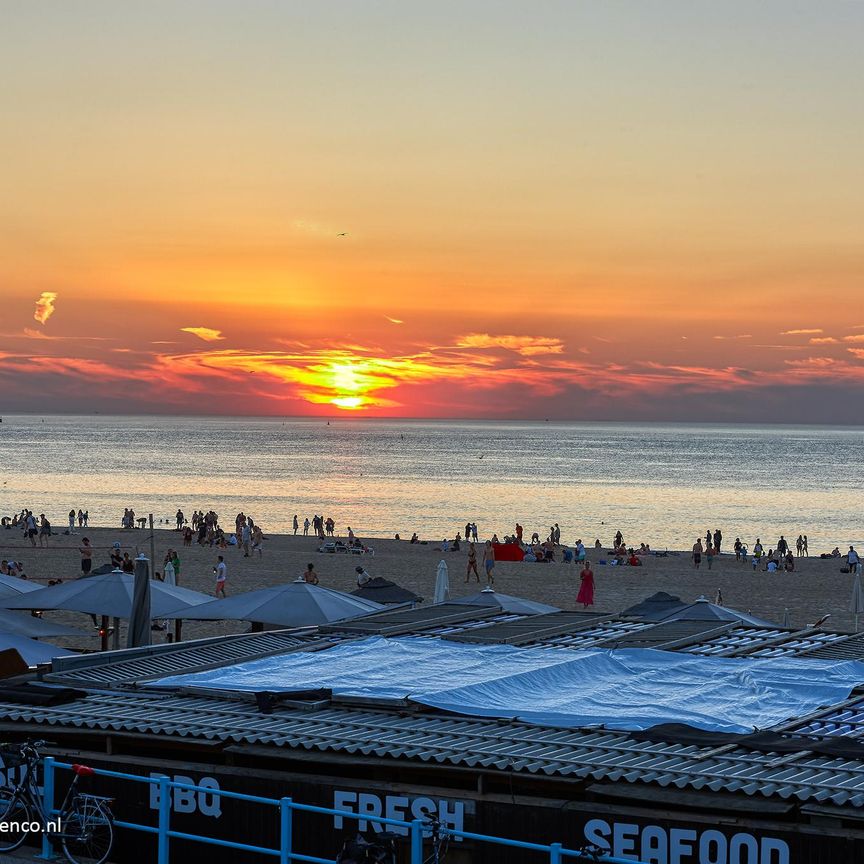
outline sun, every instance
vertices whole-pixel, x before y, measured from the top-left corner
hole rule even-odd
[[[362,397],[358,396],[342,396],[340,397],[336,397],[330,400],[331,404],[343,409],[347,409],[349,410],[362,408],[366,400]]]

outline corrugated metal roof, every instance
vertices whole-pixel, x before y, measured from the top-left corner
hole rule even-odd
[[[381,612],[359,618],[320,627],[319,632],[364,635],[399,635],[409,633],[417,633],[461,622],[493,619],[503,613],[498,605],[486,607],[469,606],[452,603],[447,603],[425,607]]]
[[[253,703],[188,695],[133,693],[96,693],[74,703],[50,708],[0,704],[0,716],[7,721],[102,731],[116,731],[278,747],[519,772],[577,779],[621,781],[828,803],[840,806],[864,807],[864,762],[810,755],[784,758],[736,748],[714,748],[634,741],[624,733],[596,729],[582,730],[537,727],[519,723],[429,714],[333,707],[313,712],[276,706],[271,714],[258,713]]]
[[[514,621],[487,627],[481,631],[450,636],[448,638],[455,641],[483,644],[503,644],[520,645],[562,632],[570,632],[613,617],[606,613],[582,612],[562,612],[525,616]]]
[[[203,644],[179,644],[172,646],[173,650],[164,650],[169,646],[159,646],[160,650],[152,651],[135,649],[54,660],[52,672],[44,676],[45,680],[67,683],[77,686],[131,683],[160,677],[185,671],[199,670],[232,664],[301,648],[325,645],[333,640],[322,641],[316,632],[296,634],[290,631],[270,631],[213,641],[209,640]]]
[[[845,634],[834,633],[815,628],[805,628],[800,630],[778,627],[759,627],[748,625],[736,625],[713,637],[681,649],[686,652],[705,656],[724,657],[738,656],[763,657],[796,656],[804,654],[816,657],[815,651],[848,638]]]

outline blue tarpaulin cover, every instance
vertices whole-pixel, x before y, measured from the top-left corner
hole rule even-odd
[[[727,732],[748,732],[769,727],[846,699],[855,686],[864,682],[864,663],[853,661],[826,661],[795,659],[743,659],[711,658],[649,649],[587,650],[579,651],[475,645],[432,639],[376,637],[343,643],[324,651],[291,653],[204,672],[164,678],[150,686],[282,692],[328,688],[335,694],[386,699],[400,698],[469,716],[519,719],[530,723],[567,727],[603,725],[614,730],[641,730],[663,723],[685,723],[702,729]]]

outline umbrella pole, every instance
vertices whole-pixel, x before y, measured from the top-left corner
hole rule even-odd
[[[120,619],[116,617],[113,620],[113,626],[112,649],[117,650],[120,646]]]
[[[181,619],[175,619],[175,629],[174,642],[181,642],[182,621]]]
[[[104,615],[101,618],[101,625],[100,629],[101,639],[101,650],[104,651],[108,650],[108,638],[109,620],[108,616]]]

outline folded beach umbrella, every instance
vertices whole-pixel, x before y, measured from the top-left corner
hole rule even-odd
[[[695,602],[673,610],[665,616],[656,620],[664,621],[681,620],[713,621],[722,622],[732,622],[736,621],[757,626],[764,626],[775,627],[777,624],[737,610],[711,603],[704,597],[700,597]]]
[[[682,601],[679,596],[669,594],[663,591],[659,591],[639,603],[624,610],[621,615],[638,616],[652,621],[656,621],[666,617],[677,609],[681,609],[688,605]]]
[[[559,608],[538,602],[496,592],[491,587],[487,587],[478,593],[464,597],[454,598],[448,601],[452,604],[479,606],[499,606],[503,611],[526,615],[543,614],[562,611]]]
[[[325,624],[357,617],[385,609],[383,605],[342,592],[307,583],[302,578],[286,585],[256,590],[207,602],[192,609],[169,610],[154,617],[167,618],[182,618],[190,620],[242,620],[285,627],[298,627]]]
[[[46,663],[59,656],[73,654],[77,652],[48,643],[42,643],[22,636],[6,633],[0,633],[0,653],[10,650],[15,650],[29,667],[42,663]]]
[[[450,599],[450,589],[448,568],[446,562],[442,559],[439,564],[437,570],[433,601],[436,604],[445,602]]]
[[[0,599],[0,606],[11,609],[67,610],[118,618],[129,618],[133,608],[134,575],[114,571],[108,574],[73,580],[28,593],[16,599]],[[210,600],[208,595],[153,580],[151,584],[151,614],[153,618],[175,617],[180,618],[187,617],[181,612]],[[165,615],[169,611],[178,613],[172,616]]]
[[[8,597],[17,597],[23,594],[38,590],[44,586],[37,583],[33,583],[21,578],[4,574],[0,574],[0,599]]]
[[[853,613],[855,625],[855,632],[858,632],[858,622],[859,616],[864,610],[864,588],[862,588],[861,576],[859,572],[856,572],[853,581],[852,594],[849,611]]]
[[[375,577],[363,586],[351,592],[352,596],[386,605],[391,604],[418,603],[423,601],[422,597],[409,590],[381,577]]]
[[[92,634],[67,625],[59,624],[16,612],[0,609],[0,636],[11,635],[35,639],[38,638],[64,636],[88,636]]]

